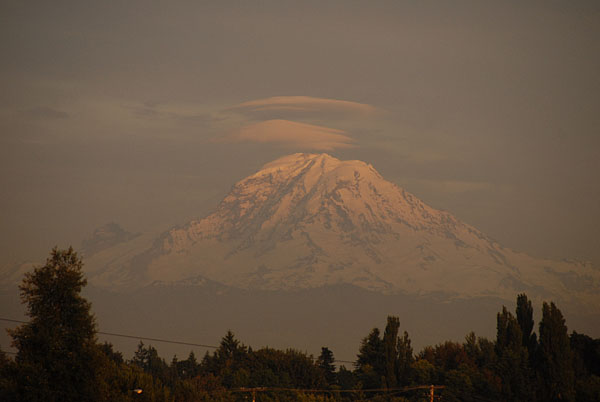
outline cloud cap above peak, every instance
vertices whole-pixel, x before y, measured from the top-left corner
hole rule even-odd
[[[325,151],[329,151],[340,148],[349,148],[354,146],[352,138],[347,135],[345,131],[322,126],[314,125],[279,119],[274,119],[251,124],[243,127],[233,135],[228,138],[232,141],[239,142],[245,142],[272,143],[287,147],[299,149]]]
[[[350,101],[304,96],[277,96],[273,97],[254,100],[241,103],[228,109],[229,110],[246,115],[258,117],[277,117],[284,118],[289,115],[302,116],[327,115],[350,115],[354,116],[361,115],[365,116],[375,113],[378,109],[373,106],[367,104]]]

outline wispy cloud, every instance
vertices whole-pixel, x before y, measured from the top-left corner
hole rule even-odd
[[[291,115],[298,116],[340,115],[339,114],[356,116],[359,115],[367,115],[375,113],[377,109],[371,105],[350,101],[302,96],[277,96],[263,99],[254,100],[242,103],[227,109],[227,110],[254,117],[264,118],[266,116],[284,118]]]
[[[348,136],[345,131],[322,126],[314,125],[279,119],[275,119],[256,123],[245,126],[227,138],[228,140],[238,142],[248,142],[271,143],[298,149],[329,151],[339,148],[346,148],[353,147],[353,139]]]
[[[186,105],[182,104],[170,105],[157,102],[145,102],[141,104],[129,105],[125,107],[137,118],[145,120],[172,120],[184,123],[207,124],[218,119],[213,116],[209,113],[199,111],[197,105]]]
[[[65,119],[69,117],[68,113],[53,108],[47,107],[33,107],[35,108],[28,109],[23,111],[22,114],[27,117],[37,119],[52,119],[50,120],[59,119]]]

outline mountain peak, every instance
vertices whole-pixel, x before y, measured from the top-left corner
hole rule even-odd
[[[304,153],[297,153],[284,156],[266,164],[253,176],[269,174],[276,172],[287,173],[292,173],[307,167],[313,167],[319,169],[323,172],[327,172],[340,166],[340,165],[353,166],[356,168],[361,169],[369,166],[361,161],[342,161],[325,153],[318,154]]]
[[[378,172],[370,165],[358,160],[342,161],[325,153],[319,154],[297,153],[282,157],[263,166],[259,171],[236,184],[236,189],[244,185],[253,191],[251,182],[260,182],[262,186],[264,178],[268,178],[269,184],[273,185],[289,183],[302,184],[307,192],[313,185],[327,183],[331,186],[347,181],[353,181],[360,177],[373,176],[373,179],[382,179]],[[294,187],[286,186],[289,191]]]
[[[533,296],[575,297],[570,287],[577,285],[577,298],[597,302],[600,285],[598,273],[579,264],[534,259],[504,248],[476,229],[444,211],[436,210],[405,190],[386,180],[369,164],[359,161],[342,161],[327,154],[298,153],[280,158],[263,166],[261,170],[236,183],[214,212],[206,217],[168,231],[155,241],[154,246],[121,265],[121,270],[115,265],[114,276],[122,278],[135,271],[137,282],[174,281],[201,276],[234,287],[268,289],[299,289],[341,284],[350,284],[372,290],[418,294],[443,293],[459,297],[474,296],[495,296],[512,300],[515,293],[526,291]]]

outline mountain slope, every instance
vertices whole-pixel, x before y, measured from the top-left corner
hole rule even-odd
[[[490,296],[512,300],[516,293],[524,291],[534,297],[599,306],[600,273],[592,267],[581,263],[540,260],[504,248],[476,229],[460,221],[450,214],[430,207],[413,195],[382,178],[372,166],[360,161],[341,161],[326,154],[294,154],[279,159],[266,165],[258,172],[238,182],[211,215],[165,232],[150,245],[132,248],[122,245],[98,252],[87,262],[93,283],[106,286],[140,286],[157,281],[177,281],[200,276],[235,287],[252,289],[275,290],[314,288],[327,285],[349,284],[385,293],[431,294],[441,293],[451,297],[469,297]],[[131,241],[141,242],[142,236]]]
[[[129,241],[140,235],[131,233],[124,230],[117,223],[109,223],[96,229],[91,236],[85,239],[82,243],[81,253],[86,257],[90,257],[94,254],[101,251]]]

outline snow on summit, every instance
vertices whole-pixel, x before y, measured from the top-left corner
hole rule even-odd
[[[405,190],[386,180],[370,165],[361,161],[342,161],[327,154],[310,154],[298,153],[280,158],[263,166],[259,171],[238,182],[210,215],[164,233],[151,247],[134,255],[127,253],[103,267],[96,266],[96,283],[151,283],[155,281],[177,281],[201,276],[233,287],[276,290],[310,288],[339,284],[349,284],[384,293],[432,294],[439,293],[452,297],[494,296],[512,300],[516,293],[526,291],[530,296],[599,305],[600,276],[598,271],[584,264],[536,259],[504,248],[473,227],[460,221],[448,212],[436,210]]]

